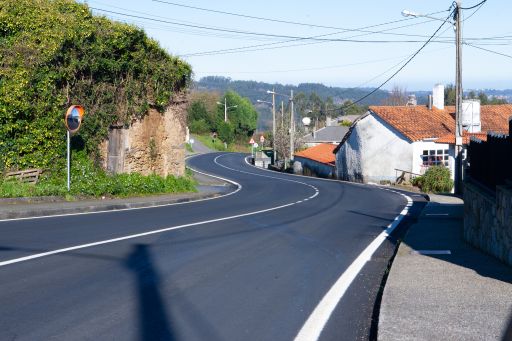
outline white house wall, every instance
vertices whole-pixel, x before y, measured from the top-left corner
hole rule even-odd
[[[412,144],[413,148],[412,167],[412,172],[418,174],[424,174],[427,168],[422,166],[423,164],[422,155],[424,150],[449,150],[449,167],[451,174],[452,179],[454,179],[455,159],[455,153],[453,145],[438,143],[433,142],[435,141],[417,141]]]
[[[358,121],[352,131],[349,137],[341,147],[336,155],[337,175],[340,179],[351,181],[364,182],[379,182],[384,180],[393,181],[397,178],[395,169],[400,169],[408,171],[412,171],[412,162],[413,148],[411,142],[377,116],[371,113]]]

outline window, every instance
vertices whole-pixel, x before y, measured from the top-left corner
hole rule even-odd
[[[449,150],[447,149],[439,149],[437,150],[423,150],[423,154],[421,156],[424,168],[425,167],[429,167],[435,165],[442,165],[448,167],[449,165]]]

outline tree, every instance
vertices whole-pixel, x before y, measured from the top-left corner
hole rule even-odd
[[[402,106],[407,104],[408,100],[407,90],[396,85],[394,85],[390,93],[389,97],[382,101],[383,105],[394,106]]]
[[[231,107],[236,106],[236,107],[228,109],[227,117],[229,122],[233,128],[235,138],[243,139],[244,140],[248,137],[252,136],[257,126],[258,113],[250,101],[246,98],[242,97],[233,91],[227,91],[220,101],[222,104],[226,100],[227,105]],[[219,105],[217,111],[217,122],[221,122],[224,121],[224,106]]]
[[[229,144],[233,143],[235,138],[233,126],[228,122],[221,121],[218,125],[218,137],[224,142],[228,144]]]
[[[445,88],[444,92],[445,104],[446,105],[451,105],[449,106],[456,105],[456,90],[454,85],[452,84],[448,84]]]

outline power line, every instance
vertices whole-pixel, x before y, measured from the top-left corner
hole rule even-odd
[[[225,49],[213,50],[199,52],[186,54],[182,55],[182,57],[207,56],[211,55],[226,54],[236,53],[243,52],[249,52],[283,48],[310,45],[324,43],[327,41],[321,41],[307,42],[295,44],[279,46],[274,46],[278,45],[306,40],[306,38],[317,38],[339,34],[344,32],[335,32],[331,33],[296,39],[289,40],[277,42],[253,45]],[[433,21],[435,20],[427,20],[422,22],[390,28],[376,33],[418,25],[429,22]],[[348,39],[358,37],[371,34],[367,33],[365,34],[355,35],[346,38]],[[396,22],[403,21],[402,19],[398,21],[390,22],[382,24],[369,26],[368,27],[385,25]]]
[[[224,32],[234,33],[255,36],[260,36],[276,38],[281,38],[303,40],[307,40],[331,42],[343,42],[366,43],[416,43],[422,41],[414,40],[359,40],[353,39],[331,38],[324,38],[304,37],[287,35],[273,34],[258,32],[244,31],[232,29],[220,28],[205,26],[201,25],[181,23],[174,21],[164,20],[129,14],[97,8],[89,7],[94,10],[129,17],[164,23],[187,27],[203,29]]]
[[[396,65],[385,71],[384,74],[388,72],[409,58],[412,54],[403,55],[380,59],[370,60],[362,62],[357,62],[345,64],[325,66],[321,67],[312,67],[292,69],[280,70],[256,71],[197,71],[197,73],[208,74],[224,74],[228,73],[243,74],[264,74],[281,73],[285,73],[303,71],[315,71],[333,69],[343,68],[353,66],[370,64],[379,63],[392,60],[401,59],[401,61]],[[433,50],[428,52],[435,52],[447,49],[452,47],[445,47]],[[376,78],[380,77],[383,74],[381,74],[364,83],[365,84],[370,82]],[[408,57],[404,59],[403,57]]]
[[[369,33],[375,33],[371,32],[362,31],[366,28],[356,29],[342,28],[338,27],[321,25],[301,22],[284,20],[271,18],[248,15],[240,13],[229,12],[198,7],[166,1],[160,0],[152,0],[153,2],[157,2],[173,6],[192,9],[200,11],[215,13],[232,16],[264,21],[296,25],[310,27],[330,29],[340,30],[347,31],[355,31]],[[436,14],[441,13],[446,11],[440,11],[429,14]],[[374,27],[379,25],[377,25],[366,27],[367,28]],[[406,19],[401,20],[407,20],[411,18]]]
[[[468,43],[465,42],[464,44],[471,47],[485,51],[487,51],[487,52],[503,56],[505,57],[512,58],[512,55],[510,55],[495,51],[484,48]]]
[[[462,7],[459,9],[466,10],[467,10],[475,8],[484,4],[487,0],[484,0],[479,3],[473,6],[469,7]]]
[[[336,110],[342,110],[349,107],[354,105],[362,101],[370,96],[379,90],[393,78],[411,62],[432,40],[445,24],[450,17],[456,10],[452,10],[446,19],[437,29],[432,35],[413,55],[396,71],[376,88],[367,94],[355,101],[347,105],[344,105]]]

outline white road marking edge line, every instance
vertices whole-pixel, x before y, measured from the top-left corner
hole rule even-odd
[[[200,174],[222,180],[237,186],[236,190],[231,192],[214,197],[198,199],[184,202],[172,203],[130,208],[124,208],[108,210],[104,210],[91,212],[84,212],[68,213],[51,215],[28,217],[12,218],[4,219],[0,219],[0,222],[17,221],[25,220],[38,219],[61,217],[83,215],[97,214],[118,212],[134,210],[138,210],[154,208],[181,205],[211,200],[218,199],[232,195],[236,193],[242,189],[242,185],[234,181],[214,175],[207,173],[199,171],[191,167],[187,167],[191,170]],[[202,154],[197,154],[188,158],[192,158]]]
[[[407,213],[413,202],[410,197],[402,193],[391,190],[390,191],[401,195],[407,199],[407,204],[397,217],[388,225],[386,229],[375,238],[352,263],[347,269],[332,286],[319,303],[310,315],[294,339],[296,341],[309,341],[318,340],[331,315],[339,302],[353,281],[364,266],[371,258],[373,254],[387,237],[392,233]]]
[[[250,212],[237,215],[203,221],[169,227],[121,237],[95,242],[68,247],[42,253],[35,254],[28,256],[12,259],[0,262],[0,267],[12,264],[52,255],[58,254],[79,249],[101,245],[146,236],[183,228],[211,223],[239,218],[276,210],[298,204],[295,202],[285,204],[267,209]],[[308,197],[308,199],[312,199],[318,196],[319,193],[315,192],[314,194]],[[228,154],[221,154],[214,159],[214,162],[221,166],[222,165],[216,161],[220,156]],[[275,178],[284,181],[298,182],[298,181]],[[259,176],[268,177],[263,175],[253,174]],[[241,184],[237,184],[240,186],[238,190],[242,188]],[[315,187],[308,184],[304,184],[308,186]],[[230,169],[228,167],[223,166],[224,167]],[[235,193],[233,192],[229,194]]]

